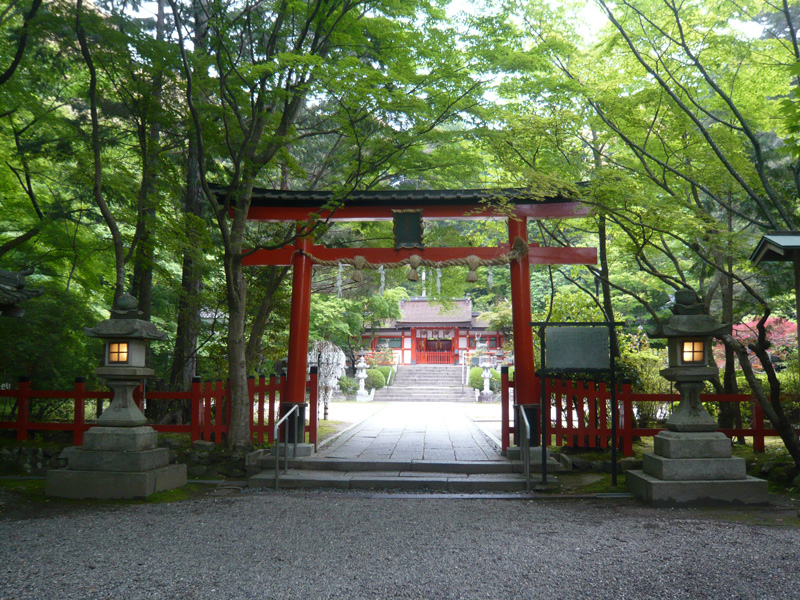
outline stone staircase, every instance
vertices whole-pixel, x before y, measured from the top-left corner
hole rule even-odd
[[[519,462],[506,461],[462,462],[339,460],[320,457],[311,457],[289,461],[289,472],[280,476],[280,488],[314,488],[439,491],[469,493],[490,491],[495,492],[521,491],[525,489],[525,481],[521,474],[522,466]],[[249,478],[249,486],[254,487],[271,487],[275,486],[274,457],[267,457],[257,465],[264,470]]]
[[[420,402],[471,402],[475,400],[472,389],[461,384],[462,374],[462,367],[451,365],[400,365],[398,369],[394,380],[391,384],[375,392],[373,400],[377,402],[397,402],[401,401]]]

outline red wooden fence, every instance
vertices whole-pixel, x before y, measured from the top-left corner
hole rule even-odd
[[[440,351],[422,351],[418,350],[416,353],[416,360],[417,364],[426,364],[449,365],[455,364],[455,354],[451,351],[446,352]]]
[[[545,442],[550,445],[552,436],[556,446],[565,445],[578,448],[608,448],[611,441],[611,406],[610,389],[603,383],[597,384],[567,380],[553,379],[548,381],[547,388],[550,400],[550,417],[548,421],[548,436]],[[617,429],[618,447],[626,457],[633,455],[633,441],[635,437],[654,436],[665,428],[645,428],[633,427],[633,402],[677,403],[680,395],[632,393],[630,383],[619,386],[616,396],[618,408],[618,424]],[[718,429],[729,436],[748,436],[753,438],[753,450],[763,453],[765,437],[778,435],[774,429],[765,427],[763,411],[757,401],[748,394],[701,394],[702,402],[727,402],[750,403],[752,407],[752,421],[750,427],[735,429]],[[503,368],[501,375],[501,397],[502,441],[503,451],[510,447],[511,433],[515,434],[514,415],[511,407],[514,385]],[[535,378],[535,397],[541,397],[540,378]]]
[[[87,391],[83,378],[78,378],[72,390],[35,390],[27,379],[20,379],[17,389],[0,389],[0,396],[16,400],[15,420],[0,421],[0,429],[16,430],[17,439],[23,441],[28,439],[30,431],[44,430],[55,431],[72,431],[74,445],[82,445],[84,433],[96,424],[85,419],[85,404],[87,400],[111,400],[111,391]],[[230,420],[230,387],[220,381],[204,383],[197,378],[192,384],[191,390],[186,392],[145,392],[145,401],[189,401],[191,405],[191,418],[189,424],[171,425],[151,424],[157,432],[190,433],[192,441],[199,440],[214,441],[219,444],[227,434]],[[285,386],[285,380],[261,377],[257,379],[250,377],[249,382],[249,393],[251,404],[251,432],[254,443],[274,442],[274,429],[279,401]],[[73,420],[43,422],[30,420],[31,402],[72,399],[73,404]],[[313,371],[307,386],[310,399],[309,421],[305,429],[312,444],[317,443],[317,374]],[[134,400],[142,409],[142,387],[134,392]]]

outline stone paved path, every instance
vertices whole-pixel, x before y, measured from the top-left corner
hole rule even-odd
[[[505,460],[477,426],[468,418],[463,409],[458,403],[416,403],[409,402],[389,404],[357,426],[344,434],[317,456],[328,458],[385,461],[486,461],[501,461]]]

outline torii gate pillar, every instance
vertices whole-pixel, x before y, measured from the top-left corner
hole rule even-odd
[[[293,268],[292,299],[290,318],[290,329],[286,386],[286,397],[281,399],[281,404],[290,403],[303,403],[305,399],[306,380],[307,370],[312,277],[312,261],[307,254],[313,242],[309,237],[297,237],[296,248],[291,260]]]
[[[530,266],[529,257],[525,255],[510,262],[510,274],[512,309],[514,357],[515,403],[520,404],[529,404],[538,402],[534,389],[535,381],[535,373],[533,335],[530,323],[531,319]],[[527,217],[512,217],[508,219],[509,243],[513,249],[516,238],[521,238],[527,245]]]

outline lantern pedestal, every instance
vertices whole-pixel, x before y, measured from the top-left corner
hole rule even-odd
[[[714,432],[717,428],[716,421],[707,411],[700,401],[700,393],[704,386],[704,381],[684,381],[677,382],[676,387],[680,393],[681,397],[680,403],[674,410],[666,424],[671,431],[680,432]],[[662,375],[669,369],[662,370]]]
[[[86,331],[87,335],[106,340],[105,363],[95,371],[114,392],[111,403],[98,420],[97,425],[85,433],[83,447],[70,449],[67,468],[47,471],[46,495],[69,498],[145,498],[153,493],[183,486],[187,483],[186,465],[169,465],[169,450],[157,447],[157,432],[145,424],[147,420],[133,399],[133,392],[143,379],[153,375],[153,370],[145,367],[146,342],[167,336],[148,321],[139,321],[135,298],[124,293],[118,300],[111,312],[111,318]]]
[[[627,489],[638,498],[655,506],[742,504],[766,504],[768,500],[767,481],[747,476],[744,458],[731,457],[731,444],[727,436],[719,432],[679,432],[670,431],[659,433],[655,438],[655,452],[643,455],[643,469],[626,472]]]
[[[114,427],[134,427],[146,424],[147,420],[135,402],[133,396],[133,392],[140,384],[142,379],[153,375],[153,370],[148,368],[127,367],[101,367],[95,370],[96,374],[105,379],[108,385],[114,392],[110,406],[104,410],[102,415],[97,420],[98,425]]]
[[[177,488],[187,484],[186,465],[169,465],[169,449],[157,447],[157,432],[148,426],[127,427],[97,426],[86,432],[83,447],[73,449],[68,459],[68,468],[47,471],[46,495],[67,498],[145,498],[153,493]]]

